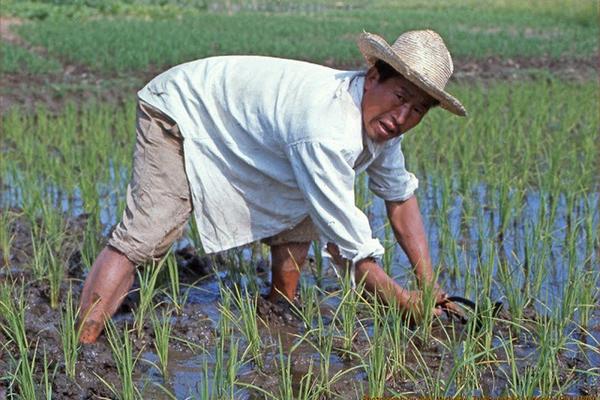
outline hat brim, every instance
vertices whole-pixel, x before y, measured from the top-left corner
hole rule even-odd
[[[370,66],[374,65],[377,60],[382,60],[391,66],[407,79],[435,99],[439,101],[441,107],[459,116],[467,116],[467,111],[459,100],[443,90],[440,89],[425,77],[406,64],[384,39],[377,35],[365,32],[358,39],[358,47]]]

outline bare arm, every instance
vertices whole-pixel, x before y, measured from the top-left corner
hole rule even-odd
[[[413,196],[405,201],[386,201],[386,207],[388,216],[396,238],[398,242],[407,255],[409,260],[413,266],[420,287],[422,288],[426,283],[435,284],[434,277],[429,249],[421,214],[416,196]]]
[[[389,304],[396,301],[399,306],[406,311],[410,311],[414,320],[419,320],[422,311],[421,296],[421,292],[408,290],[397,284],[378,264],[373,258],[366,258],[356,263],[355,274],[355,278],[357,282],[364,282],[365,289],[372,293],[377,295],[384,303]],[[327,249],[333,258],[334,262],[339,266],[347,265],[348,261],[342,258],[336,245],[332,243],[327,243]],[[441,315],[441,310],[435,309],[432,311],[437,315]]]
[[[421,214],[416,197],[413,196],[405,201],[399,202],[387,201],[386,205],[388,216],[396,238],[408,257],[414,268],[419,285],[422,290],[428,285],[432,285],[436,293],[436,304],[444,304],[444,308],[450,312],[459,315],[464,315],[459,306],[451,302],[446,301],[448,296],[435,280],[435,275],[433,272],[430,254]]]

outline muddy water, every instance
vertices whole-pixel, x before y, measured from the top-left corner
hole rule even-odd
[[[502,238],[485,242],[480,247],[481,238],[496,238],[501,222],[493,207],[486,206],[495,195],[484,184],[474,188],[473,197],[478,204],[480,225],[463,225],[465,199],[455,196],[443,222],[440,216],[441,192],[433,182],[425,182],[419,199],[427,228],[434,263],[444,265],[439,278],[448,292],[475,298],[477,293],[466,271],[477,277],[477,267],[495,258],[509,260],[515,266],[527,256],[524,244],[539,215],[541,205],[549,200],[542,194],[531,191],[524,196],[520,218],[510,223]],[[182,284],[189,285],[187,302],[180,315],[173,316],[173,336],[184,340],[171,340],[169,378],[166,382],[152,363],[158,362],[152,347],[152,334],[150,324],[146,325],[144,336],[135,341],[136,350],[142,353],[136,369],[136,381],[146,398],[169,398],[158,385],[162,385],[177,398],[198,397],[204,381],[203,370],[205,363],[209,367],[208,382],[212,380],[215,363],[215,343],[219,336],[218,325],[221,314],[218,309],[219,285],[214,276],[205,276],[208,270],[191,266],[190,258],[205,266],[208,262],[190,254],[188,238],[176,244]],[[26,324],[28,336],[47,352],[58,368],[54,383],[55,398],[63,399],[113,396],[97,376],[114,383],[119,381],[106,338],[102,337],[96,344],[84,347],[81,352],[75,382],[64,375],[58,330],[59,312],[49,308],[47,284],[32,281],[27,265],[31,262],[32,251],[29,227],[22,217],[11,226],[15,237],[10,264],[0,268],[0,280],[7,279],[8,271],[25,279],[27,303]],[[600,197],[597,192],[578,200],[573,214],[569,215],[562,210],[566,209],[566,197],[560,197],[548,258],[538,268],[546,268],[537,304],[528,312],[533,318],[559,306],[568,276],[568,264],[575,263],[578,267],[598,270],[599,256],[597,248],[588,249],[584,229],[578,235],[574,251],[570,255],[565,244],[567,226],[591,209],[593,230],[598,231]],[[261,336],[265,344],[265,369],[259,372],[251,362],[241,366],[238,375],[240,381],[256,385],[271,393],[278,391],[277,343],[280,337],[284,349],[290,349],[306,330],[288,309],[272,306],[261,300],[259,311],[267,323],[261,326]],[[81,241],[85,224],[84,204],[76,197],[67,198],[56,191],[55,206],[69,214],[69,229],[75,242]],[[572,345],[559,356],[566,376],[571,368],[587,369],[600,366],[598,352]],[[367,379],[363,369],[359,368],[347,373],[333,385],[333,392],[343,398],[352,398],[366,392]],[[447,377],[452,367],[452,357],[433,341],[418,346],[428,366]],[[292,357],[292,373],[298,383],[312,363],[318,370],[319,354],[310,346],[301,344]],[[486,369],[480,379],[482,390],[471,394],[497,396],[502,394],[507,382],[504,374]],[[114,193],[101,195],[103,234],[107,234],[117,221],[118,198]],[[257,271],[257,283],[262,295],[266,293],[269,281],[268,260],[252,258],[250,249],[240,249],[241,254]],[[534,364],[538,348],[530,336],[522,333],[514,349],[523,366]],[[587,333],[567,328],[570,335],[576,335],[593,349],[600,341],[600,312],[596,306]],[[67,278],[74,283],[73,289],[77,297],[85,272],[81,259],[75,251],[65,262],[68,268]],[[384,203],[374,198],[367,209],[375,233],[384,242]],[[565,392],[570,395],[591,394],[600,386],[598,379],[578,375]],[[405,283],[413,280],[408,261],[397,247],[393,256],[392,273],[400,281]],[[117,325],[132,324],[132,310],[136,305],[135,295],[130,295],[115,317]],[[359,364],[359,360],[349,360],[334,350],[331,356],[331,373],[349,370]],[[409,380],[392,378],[388,386],[399,392],[424,391]],[[339,289],[339,281],[327,267],[320,287],[329,291]],[[13,366],[8,355],[15,352],[14,346],[8,344],[0,359],[0,370],[5,375]],[[211,261],[223,281],[229,281],[226,264],[228,257],[217,257]],[[245,399],[264,398],[260,393],[239,386],[234,397]],[[19,197],[5,194],[2,198],[2,207],[18,206]],[[356,352],[364,352],[368,347],[367,338],[359,335],[355,341]],[[453,240],[456,258],[450,258],[444,229],[448,229]],[[492,288],[492,298],[506,301],[502,288],[496,283]],[[305,272],[302,285],[316,285],[312,275]],[[420,361],[409,353],[407,363],[416,370]],[[324,314],[336,307],[338,302],[334,299],[326,303]],[[7,389],[6,381],[0,381],[0,399]],[[499,335],[508,328],[506,324],[498,323],[496,327]],[[455,259],[461,262],[456,275],[451,268]],[[434,327],[434,336],[443,337],[441,327]],[[519,273],[514,277],[521,286],[524,275]],[[492,260],[495,277],[497,273],[497,261]],[[493,241],[494,252],[486,245]],[[69,285],[65,279],[63,294]],[[458,335],[463,327],[455,326]],[[6,339],[0,332],[0,343]],[[185,341],[196,345],[191,348]]]

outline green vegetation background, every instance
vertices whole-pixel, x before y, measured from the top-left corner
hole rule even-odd
[[[110,74],[160,69],[183,62],[212,55],[249,53],[300,59],[337,66],[358,67],[362,60],[355,44],[356,36],[363,30],[379,33],[392,42],[398,33],[410,29],[431,28],[443,34],[455,58],[467,59],[529,57],[592,59],[597,52],[599,32],[596,1],[535,0],[527,2],[513,0],[487,1],[468,0],[403,1],[401,7],[391,0],[380,0],[366,3],[358,0],[341,1],[197,0],[146,0],[138,1],[116,0],[52,0],[30,1],[3,0],[2,15],[24,18],[29,22],[16,27],[16,31],[32,46],[40,46],[48,50],[44,63],[35,54],[28,56],[10,46],[2,45],[2,72],[22,70],[40,74],[57,71],[57,63],[83,65],[92,71]]]

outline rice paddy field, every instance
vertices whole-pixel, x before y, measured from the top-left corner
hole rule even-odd
[[[343,2],[269,0],[3,1],[0,7],[0,122],[0,399],[315,399],[519,397],[597,397],[600,393],[600,161],[598,75],[598,10],[596,1],[405,1]],[[151,77],[177,63],[219,54],[260,54],[301,59],[345,69],[365,68],[354,41],[362,30],[380,33],[391,42],[401,31],[427,27],[441,32],[455,59],[455,73],[448,90],[462,100],[471,115],[463,120],[436,108],[402,142],[407,166],[421,181],[417,192],[438,280],[448,293],[476,301],[467,323],[426,314],[421,324],[412,327],[395,306],[385,306],[332,272],[316,241],[303,271],[297,300],[291,304],[272,304],[264,299],[270,284],[269,247],[258,243],[216,255],[204,254],[193,222],[165,259],[138,268],[135,287],[95,345],[78,344],[77,305],[84,278],[123,210],[134,142],[136,93]],[[359,175],[355,188],[357,204],[369,217],[373,231],[386,246],[382,266],[404,286],[416,288],[415,277],[386,220],[384,203],[367,190],[368,177]],[[434,300],[425,292],[425,304]]]

